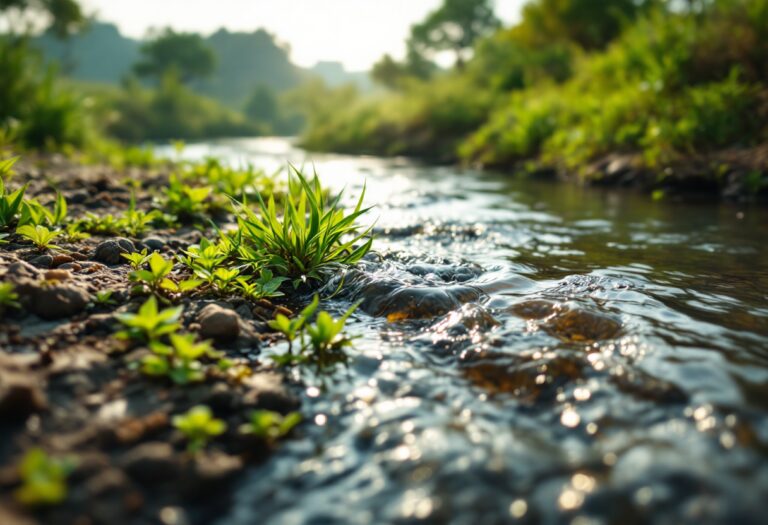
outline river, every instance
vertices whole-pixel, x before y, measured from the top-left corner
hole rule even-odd
[[[343,290],[324,306],[337,313],[362,300],[348,328],[357,337],[348,368],[326,379],[303,374],[300,392],[307,421],[300,431],[238,487],[233,508],[219,524],[432,523],[568,523],[576,525],[612,523],[764,523],[768,496],[768,209],[725,204],[654,201],[643,195],[526,180],[513,176],[420,165],[406,160],[307,154],[281,139],[255,139],[189,145],[181,155],[192,160],[211,155],[272,170],[293,163],[315,168],[324,182],[355,197],[367,181],[366,199],[376,231],[373,255],[344,277]],[[325,289],[329,293],[339,284],[336,278]]]

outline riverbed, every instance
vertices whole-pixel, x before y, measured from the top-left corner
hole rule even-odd
[[[762,523],[768,497],[768,209],[703,202],[653,201],[648,196],[448,167],[428,167],[407,160],[308,154],[282,139],[248,139],[189,145],[181,155],[189,160],[213,156],[274,171],[290,162],[316,171],[327,185],[344,191],[350,203],[364,187],[376,238],[373,253],[355,269],[334,278],[324,289],[325,307],[337,313],[360,301],[347,329],[357,337],[348,367],[329,377],[294,373],[306,420],[299,432],[238,487],[234,506],[219,524],[429,523]]]

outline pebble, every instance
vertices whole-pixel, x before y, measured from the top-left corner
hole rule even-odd
[[[45,410],[47,406],[47,401],[44,393],[40,387],[40,379],[34,376],[11,373],[0,373],[0,420],[24,420],[32,414]]]
[[[34,265],[41,268],[50,268],[54,258],[50,255],[45,254],[33,258],[29,262]]]
[[[172,446],[164,442],[146,442],[132,449],[122,459],[122,467],[129,476],[138,481],[147,483],[167,481],[176,478],[179,472],[179,465],[175,459]]]
[[[120,255],[123,253],[132,253],[136,251],[134,245],[129,239],[121,238],[116,238],[105,241],[99,244],[96,248],[94,258],[97,261],[109,265],[116,265],[128,262]]]
[[[240,333],[240,319],[237,313],[232,310],[229,310],[215,304],[209,304],[202,310],[198,316],[198,321],[200,325],[199,333],[202,338],[210,338],[220,342],[232,341],[237,339]]]
[[[55,320],[73,316],[83,311],[90,301],[90,295],[83,289],[71,284],[46,285],[42,287],[39,283],[27,281],[17,286],[20,300],[27,310],[46,320]]]
[[[47,281],[58,281],[62,282],[67,281],[71,279],[71,274],[68,270],[64,269],[58,269],[54,270],[45,271],[44,278]]]

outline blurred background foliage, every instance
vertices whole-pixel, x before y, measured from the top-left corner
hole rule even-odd
[[[0,135],[30,147],[85,146],[98,137],[111,137],[130,143],[266,134],[299,135],[305,148],[340,152],[416,156],[434,161],[509,166],[532,161],[575,170],[608,154],[636,154],[649,166],[660,166],[681,158],[715,150],[753,147],[768,141],[768,0],[529,0],[515,25],[505,28],[494,15],[490,0],[448,0],[411,29],[402,61],[386,55],[371,70],[374,88],[364,75],[346,73],[339,64],[325,63],[310,71],[290,62],[289,50],[267,32],[233,33],[222,29],[209,37],[163,29],[140,42],[122,36],[114,25],[85,20],[75,0],[0,0],[0,11],[14,29],[0,37]],[[47,30],[35,31],[30,20],[46,20]]]

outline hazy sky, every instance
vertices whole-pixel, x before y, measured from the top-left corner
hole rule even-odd
[[[440,5],[442,0],[81,0],[89,13],[95,13],[103,20],[116,23],[124,34],[135,37],[142,37],[148,28],[170,26],[175,29],[210,33],[221,27],[233,30],[251,31],[263,27],[291,46],[293,61],[300,65],[309,67],[320,60],[339,60],[349,69],[367,69],[386,52],[401,57],[410,25],[424,18],[426,14]],[[506,22],[514,21],[524,0],[496,0],[498,15]]]

